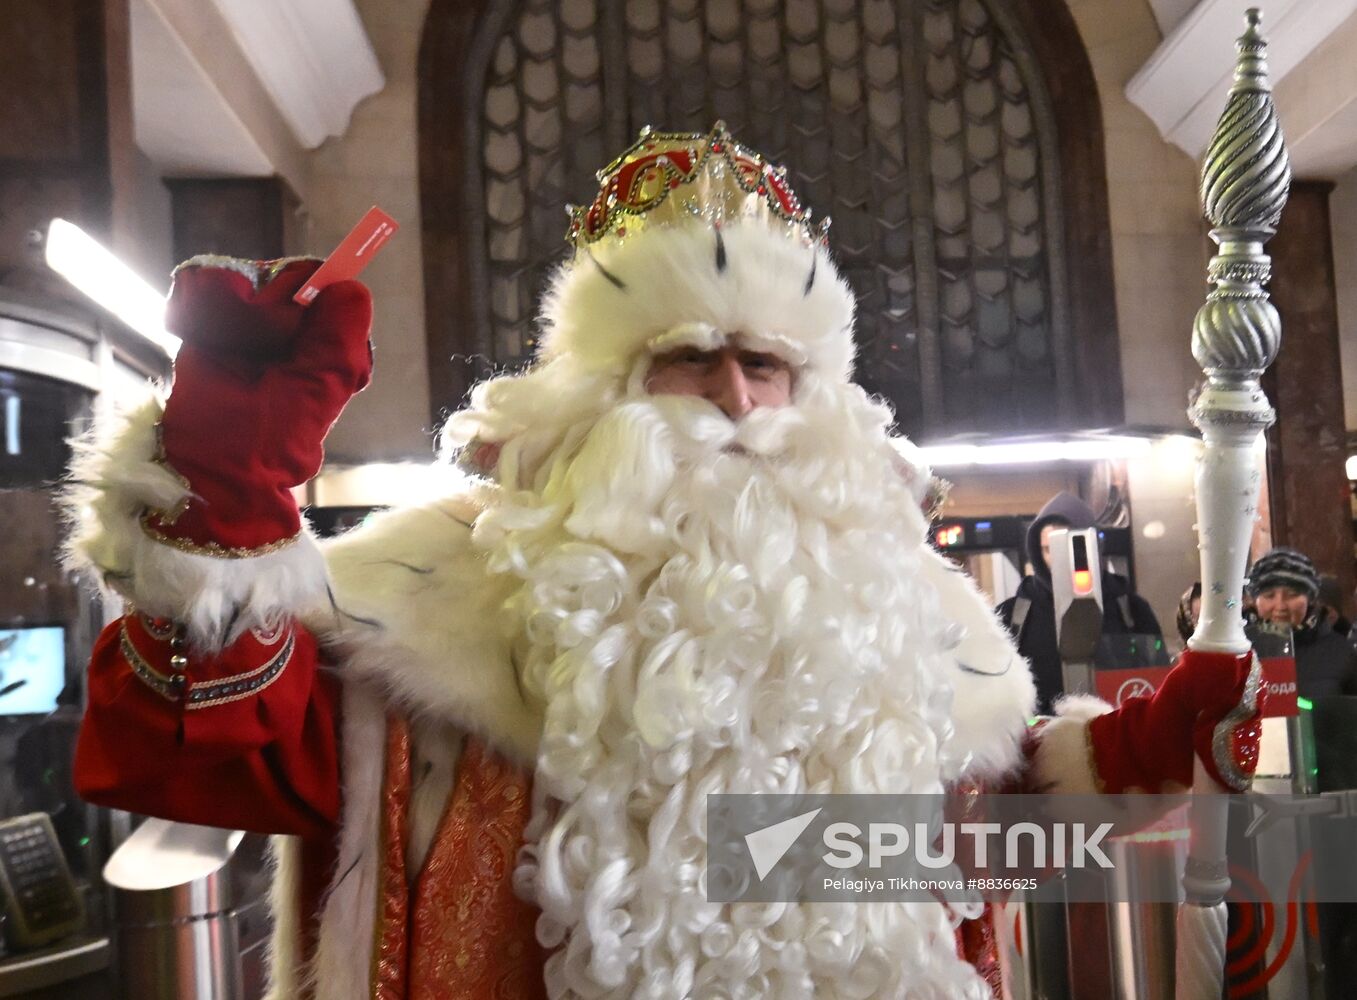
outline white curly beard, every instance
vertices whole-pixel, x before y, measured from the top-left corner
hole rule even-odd
[[[854,388],[806,378],[792,407],[756,411],[736,426],[700,398],[632,396],[558,434],[537,469],[534,490],[517,492],[479,518],[475,535],[495,570],[522,578],[512,606],[524,638],[515,652],[525,690],[546,704],[532,821],[516,880],[520,891],[542,907],[538,936],[550,948],[546,983],[552,998],[745,998],[988,997],[988,987],[957,954],[952,919],[939,904],[714,904],[705,900],[706,798],[710,793],[933,793],[957,767],[949,720],[953,693],[940,659],[951,638],[935,592],[918,570],[926,523],[892,461],[883,409]]]

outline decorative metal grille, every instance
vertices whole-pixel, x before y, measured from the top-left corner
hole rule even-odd
[[[858,298],[859,382],[894,403],[903,428],[912,431],[1040,427],[1054,424],[1059,406],[1054,356],[1065,339],[1061,251],[1053,120],[1035,64],[1001,0],[523,0],[499,4],[484,18],[468,69],[481,113],[471,122],[467,212],[484,223],[470,257],[478,349],[496,368],[522,363],[532,352],[537,297],[564,252],[565,204],[594,196],[593,172],[628,144],[642,125],[702,131],[722,117],[739,139],[789,167],[796,191],[819,214],[832,214],[831,244]]]

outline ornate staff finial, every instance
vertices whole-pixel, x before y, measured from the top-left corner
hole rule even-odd
[[[1203,163],[1200,193],[1218,250],[1207,268],[1212,289],[1193,323],[1192,352],[1207,378],[1188,415],[1202,433],[1204,450],[1195,476],[1203,590],[1200,620],[1189,650],[1244,655],[1250,650],[1239,607],[1260,486],[1257,443],[1275,417],[1258,379],[1280,350],[1281,322],[1263,286],[1270,279],[1270,262],[1263,245],[1275,232],[1289,189],[1291,170],[1271,95],[1259,10],[1250,9],[1244,34],[1238,40],[1235,80]],[[1193,804],[1191,841],[1183,882],[1187,902],[1180,908],[1176,979],[1179,1000],[1216,1000],[1223,989],[1226,925],[1224,895],[1230,884],[1227,871],[1225,806],[1208,798]],[[1193,788],[1198,792],[1219,791],[1199,761]],[[1251,684],[1261,671],[1255,657]],[[1217,743],[1229,730],[1217,727]]]
[[[1192,352],[1207,378],[1188,416],[1201,431],[1206,447],[1196,478],[1204,592],[1201,623],[1192,641],[1194,648],[1240,652],[1248,649],[1238,608],[1260,481],[1255,450],[1259,435],[1276,419],[1258,380],[1280,348],[1281,322],[1263,286],[1270,277],[1270,258],[1263,252],[1285,205],[1291,177],[1289,161],[1271,94],[1259,11],[1249,10],[1246,30],[1238,40],[1235,82],[1208,149],[1201,174],[1201,195],[1205,213],[1214,226],[1210,234],[1220,248],[1209,264],[1208,279],[1213,286],[1193,323]]]
[[[1261,16],[1256,8],[1249,11],[1247,31],[1237,40],[1238,58],[1234,84],[1206,154],[1201,177],[1200,191],[1204,212],[1215,227],[1211,234],[1221,248],[1210,264],[1208,280],[1216,286],[1194,321],[1192,354],[1211,380],[1257,383],[1257,376],[1274,360],[1280,343],[1280,321],[1262,286],[1270,277],[1270,260],[1263,252],[1263,243],[1273,234],[1286,201],[1291,177],[1289,161],[1272,99],[1266,60],[1266,43],[1259,31]]]
[[[1261,33],[1262,14],[1259,8],[1249,8],[1246,12],[1246,31],[1236,42],[1240,57],[1236,66],[1235,83],[1231,91],[1250,90],[1271,91],[1266,58],[1266,42]]]

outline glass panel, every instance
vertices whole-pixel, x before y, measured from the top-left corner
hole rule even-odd
[[[0,533],[0,762],[0,819],[40,812],[49,816],[62,851],[84,897],[93,931],[99,928],[102,912],[96,882],[102,847],[95,810],[75,797],[71,775],[73,752],[82,709],[84,667],[102,620],[98,602],[60,567],[59,548],[64,528],[53,501],[69,458],[67,439],[84,428],[90,416],[90,396],[84,389],[24,373],[0,370],[0,523],[11,529]]]

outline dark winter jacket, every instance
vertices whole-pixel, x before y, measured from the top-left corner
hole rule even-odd
[[[1315,625],[1295,629],[1294,636],[1298,695],[1310,699],[1332,695],[1357,695],[1357,652],[1349,638],[1337,632],[1328,618],[1323,616]]]
[[[1024,577],[1015,596],[999,605],[997,610],[1003,622],[1017,638],[1019,652],[1030,661],[1037,689],[1039,713],[1051,713],[1054,700],[1063,692],[1063,672],[1057,644],[1054,603],[1050,569],[1042,555],[1040,542],[1041,530],[1046,524],[1062,523],[1075,530],[1093,527],[1094,515],[1090,508],[1075,496],[1062,492],[1048,502],[1028,529],[1026,540],[1027,554],[1035,575]],[[1162,635],[1160,626],[1149,604],[1137,595],[1129,593],[1129,584],[1125,578],[1104,571],[1102,575],[1103,634],[1128,634]],[[1013,625],[1014,610],[1019,598],[1030,602],[1019,636]]]

